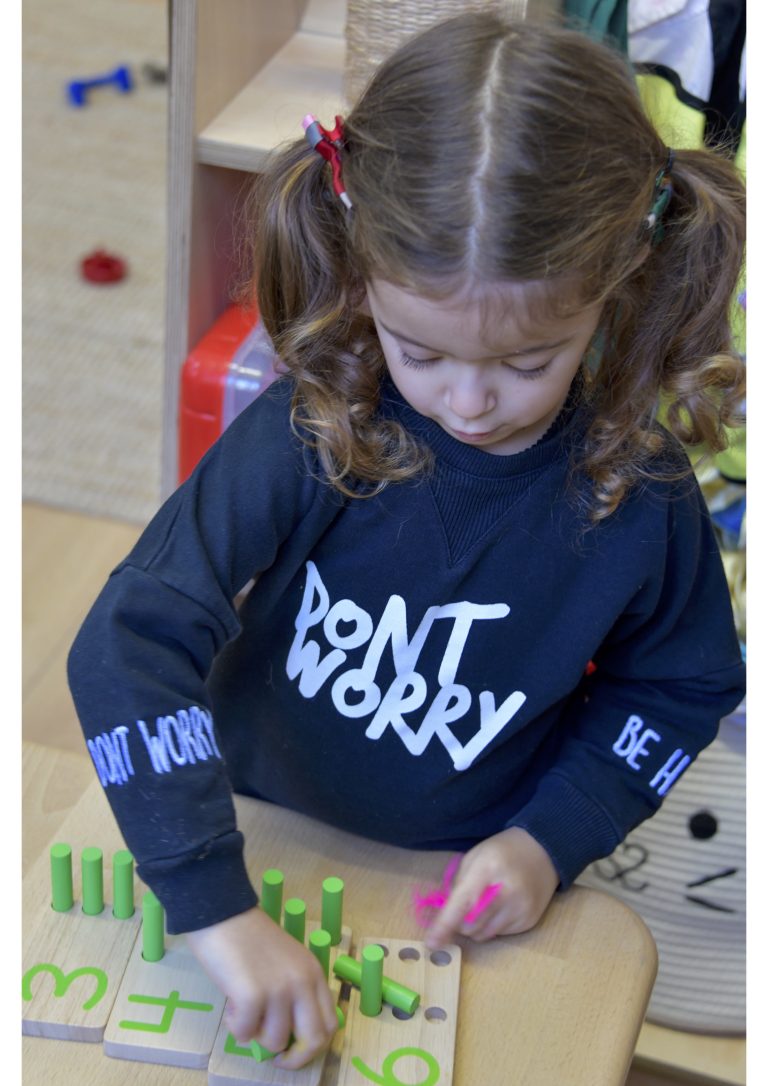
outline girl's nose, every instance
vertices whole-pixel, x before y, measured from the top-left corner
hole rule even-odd
[[[471,366],[462,372],[455,374],[446,387],[445,393],[446,403],[457,418],[469,421],[483,416],[492,410],[496,401],[493,391],[479,367]]]

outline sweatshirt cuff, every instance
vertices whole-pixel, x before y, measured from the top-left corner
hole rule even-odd
[[[258,898],[251,884],[245,865],[243,850],[243,835],[238,831],[233,831],[209,843],[197,852],[179,857],[151,861],[138,866],[137,874],[153,891],[163,906],[166,916],[166,930],[170,935],[199,930],[244,912],[256,905]]]
[[[566,778],[550,771],[540,782],[534,795],[529,802],[508,821],[505,828],[516,827],[524,829],[549,853],[560,879],[560,890],[566,890],[588,865],[598,858],[610,854],[620,842],[621,837],[606,813]]]

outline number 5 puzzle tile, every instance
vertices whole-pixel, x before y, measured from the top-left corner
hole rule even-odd
[[[367,1082],[385,1086],[404,1086],[413,1082],[423,1086],[452,1086],[462,950],[454,944],[439,951],[430,951],[422,942],[370,937],[362,939],[359,956],[367,945],[378,945],[384,949],[383,972],[385,977],[418,992],[421,998],[415,1013],[410,1016],[384,1003],[380,1013],[373,1017],[363,1015],[360,1009],[360,991],[352,986],[337,1086],[364,1086]]]
[[[165,955],[158,961],[145,961],[142,954],[142,940],[137,941],[121,982],[104,1036],[104,1051],[109,1057],[194,1068],[206,1068],[224,1009],[224,996],[207,976],[186,944],[183,936],[165,935]]]
[[[335,1057],[338,1061],[341,1049],[341,1037],[338,1033],[330,1052],[321,1055],[299,1071],[280,1070],[270,1059],[259,1063],[253,1056],[249,1047],[238,1046],[222,1021],[209,1063],[208,1086],[307,1086],[319,1086],[325,1066]],[[330,948],[330,970],[329,987],[338,995],[340,991],[340,981],[332,974],[333,962],[338,954],[347,954],[351,943],[351,929],[342,925],[340,944]],[[311,921],[307,926],[308,932],[316,930],[320,924]]]

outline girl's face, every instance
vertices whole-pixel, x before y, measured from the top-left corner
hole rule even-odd
[[[544,434],[558,414],[600,320],[601,306],[588,307],[571,317],[550,319],[541,325],[524,319],[524,286],[498,283],[479,292],[460,291],[438,301],[375,278],[367,287],[370,308],[391,378],[406,401],[419,413],[433,420],[457,440],[499,455],[515,454],[534,444]]]

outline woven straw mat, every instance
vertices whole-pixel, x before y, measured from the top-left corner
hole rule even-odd
[[[164,0],[25,0],[23,7],[23,424],[23,498],[94,515],[145,522],[158,506],[160,491],[164,314],[167,85],[151,82],[142,72],[144,64],[167,66],[167,9]],[[120,283],[97,287],[80,278],[80,260],[98,247],[120,255],[128,263],[128,276]],[[94,89],[81,109],[67,104],[66,83],[103,75],[127,64],[134,78],[134,91],[122,95],[110,85]]]

